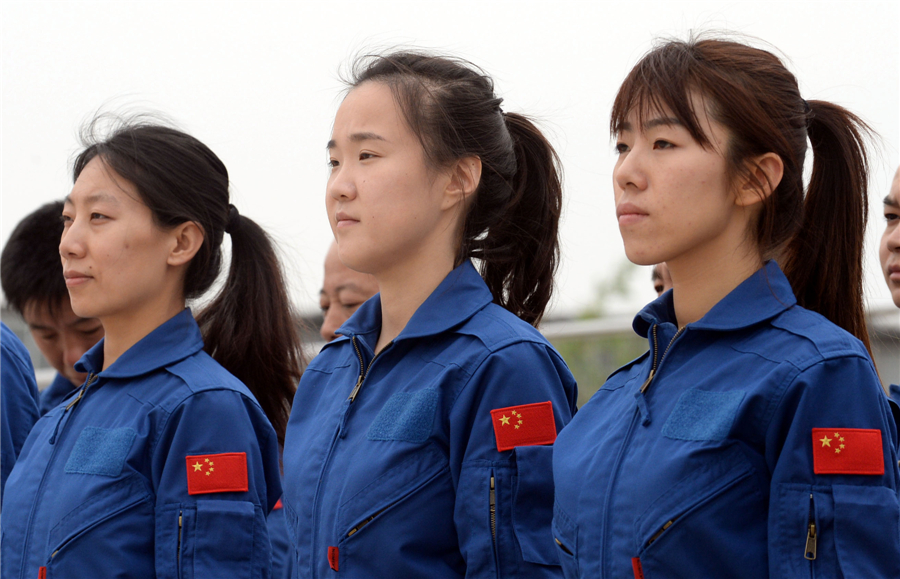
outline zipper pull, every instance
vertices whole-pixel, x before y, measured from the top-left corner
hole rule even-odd
[[[647,404],[646,399],[642,391],[637,391],[634,396],[637,404],[638,411],[641,417],[641,424],[646,427],[651,424],[651,418],[649,408]]]
[[[647,378],[641,387],[639,391],[642,394],[646,391],[652,381],[655,374],[655,369],[652,368]]]
[[[810,505],[808,529],[805,551],[805,558],[811,561],[816,559],[817,543],[817,535],[815,521],[815,516],[814,499],[813,494],[810,494]]]
[[[51,437],[49,444],[54,445],[56,441],[60,428],[61,424],[68,412],[78,404],[84,396],[87,389],[98,379],[98,374],[90,373],[84,386],[80,389],[76,398],[66,406],[64,410],[56,424],[53,435]]]

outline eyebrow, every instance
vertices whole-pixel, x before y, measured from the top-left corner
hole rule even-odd
[[[115,204],[119,203],[118,199],[114,196],[108,193],[101,192],[92,194],[83,199],[83,204],[90,204],[100,202],[109,202]],[[64,199],[64,204],[74,205],[70,195],[67,195]]]
[[[369,140],[373,140],[387,142],[387,139],[376,133],[370,132],[363,132],[359,133],[350,134],[349,140],[352,142],[360,142]],[[332,139],[327,142],[326,150],[330,150],[336,147],[336,141]]]
[[[683,126],[683,123],[678,119],[674,117],[658,117],[643,123],[642,129],[645,131],[661,126]],[[617,132],[632,131],[634,126],[629,122],[624,122],[618,126]]]
[[[890,195],[887,195],[883,200],[884,205],[887,205],[893,207],[900,207],[900,200],[896,199]]]

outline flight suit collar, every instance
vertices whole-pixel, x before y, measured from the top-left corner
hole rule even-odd
[[[191,356],[203,348],[203,342],[200,330],[189,308],[186,308],[158,327],[126,351],[108,368],[102,371],[104,338],[89,350],[84,355],[74,366],[80,372],[95,373],[104,378],[127,378],[142,375],[167,366]]]
[[[491,293],[481,276],[471,262],[467,260],[450,272],[413,315],[403,330],[394,341],[439,334],[448,330],[468,320],[476,313],[492,302],[493,298]],[[381,327],[381,316],[380,293],[368,300],[338,329],[336,333],[347,336],[373,334],[377,337]]]
[[[769,261],[719,302],[699,320],[688,325],[690,329],[717,330],[724,331],[745,328],[772,318],[796,304],[796,300],[789,282],[775,261]],[[647,305],[633,320],[633,329],[640,335],[646,337],[653,324],[666,323],[676,323],[672,291],[668,291],[656,300]]]

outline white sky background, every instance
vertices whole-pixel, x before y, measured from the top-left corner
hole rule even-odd
[[[399,45],[429,48],[466,58],[486,69],[494,78],[505,109],[536,116],[562,157],[566,180],[561,264],[553,314],[572,314],[590,305],[598,285],[626,261],[615,219],[611,182],[614,154],[607,127],[611,103],[623,77],[659,36],[685,37],[690,30],[726,29],[765,40],[789,58],[788,67],[798,76],[803,97],[840,103],[863,117],[881,136],[881,147],[873,162],[866,290],[871,305],[888,305],[889,297],[878,268],[876,243],[884,227],[881,205],[900,157],[900,3],[893,1],[819,2],[679,2],[481,1],[275,2],[203,1],[159,2],[3,1],[0,178],[2,193],[1,245],[17,222],[40,205],[69,193],[71,160],[78,151],[77,130],[97,109],[159,111],[212,148],[228,166],[235,206],[265,227],[279,243],[290,276],[295,302],[302,311],[316,310],[322,278],[321,263],[331,237],[323,203],[327,171],[325,149],[342,89],[337,72],[355,54]],[[613,311],[633,312],[654,296],[647,268],[634,268],[631,298],[610,305]]]

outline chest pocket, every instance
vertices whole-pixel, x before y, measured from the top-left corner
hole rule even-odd
[[[642,568],[647,577],[670,576],[672,569],[679,569],[682,577],[766,577],[768,572],[767,560],[758,556],[758,549],[741,548],[742,545],[766,545],[766,501],[753,467],[734,444],[728,447],[710,450],[715,453],[680,481],[676,481],[637,518],[634,524],[634,553],[640,557]]]

